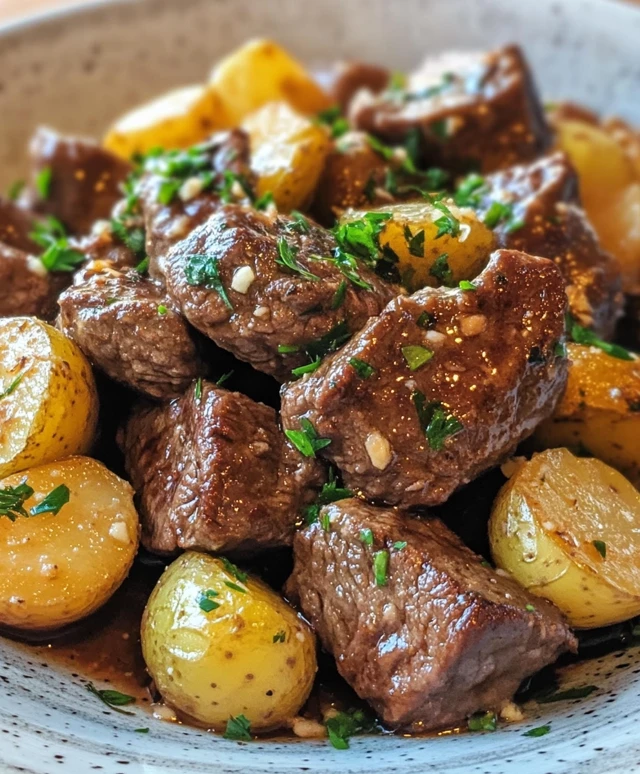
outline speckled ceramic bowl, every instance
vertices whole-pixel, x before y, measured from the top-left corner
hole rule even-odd
[[[137,2],[99,3],[0,29],[0,188],[20,174],[25,141],[35,124],[47,122],[61,129],[98,134],[119,110],[167,88],[202,79],[213,61],[251,35],[274,36],[311,65],[355,55],[402,69],[416,63],[425,53],[453,47],[487,47],[513,39],[525,44],[546,97],[567,96],[640,122],[640,9],[609,0],[143,0]],[[136,718],[110,712],[85,690],[78,676],[46,663],[15,644],[0,639],[0,768],[1,772],[137,774],[291,772],[329,773],[410,772],[513,774],[577,774],[640,771],[640,740],[636,719],[640,712],[640,651],[634,649],[567,669],[562,678],[565,685],[595,685],[599,688],[586,699],[527,708],[529,720],[495,733],[419,739],[377,737],[353,739],[349,751],[337,751],[324,743],[295,742],[233,743],[191,728],[159,722],[135,708]],[[541,723],[550,724],[550,733],[538,739],[522,735]],[[134,732],[139,726],[150,727],[147,735]]]

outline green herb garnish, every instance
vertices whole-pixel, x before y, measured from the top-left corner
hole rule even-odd
[[[318,519],[321,508],[325,505],[352,497],[354,492],[346,488],[338,486],[337,478],[334,470],[330,467],[328,475],[328,480],[323,486],[314,503],[305,507],[302,513],[306,523],[311,524]]]
[[[317,340],[306,345],[305,350],[307,354],[311,359],[322,358],[326,355],[337,350],[340,347],[350,338],[351,334],[345,320],[337,324],[326,334]]]
[[[275,206],[275,200],[272,191],[267,191],[256,199],[254,205],[257,210],[263,211],[267,209],[272,206]]]
[[[428,362],[434,355],[433,351],[419,345],[409,345],[401,348],[401,350],[404,358],[408,366],[411,371],[416,371]]]
[[[451,286],[453,283],[453,273],[449,266],[447,253],[443,253],[435,260],[429,271],[429,274],[437,279],[442,284],[446,286]]]
[[[273,643],[278,643],[276,642],[284,643],[286,640],[286,634],[284,630],[280,630],[280,631],[276,633],[273,637]]]
[[[245,594],[249,592],[244,588],[233,582],[229,581],[224,581],[224,585],[231,589]]]
[[[533,738],[541,737],[549,733],[551,729],[549,725],[545,725],[536,727],[528,731],[523,733],[522,735],[528,737],[535,737]]]
[[[531,604],[527,604],[524,609],[528,612],[535,612],[536,610],[535,606]]]
[[[339,105],[334,105],[317,113],[316,118],[317,122],[328,127],[333,138],[339,138],[349,131],[349,124],[347,120],[343,115]]]
[[[29,235],[31,239],[44,248],[44,252],[39,256],[44,267],[51,272],[73,272],[77,266],[85,260],[85,256],[77,250],[70,248],[64,227],[56,218],[50,216],[42,222],[35,224],[33,232]]]
[[[393,548],[399,551],[403,550],[407,545],[407,541],[397,541],[393,543]]]
[[[385,549],[373,553],[373,566],[375,582],[376,586],[386,586],[388,579],[389,551]]]
[[[215,601],[215,597],[219,596],[218,592],[212,589],[209,589],[200,593],[197,599],[198,605],[203,612],[208,613],[213,611],[221,606],[219,602]]]
[[[24,508],[24,503],[33,495],[34,491],[30,486],[28,486],[25,479],[22,483],[14,487],[10,485],[0,489],[0,516],[5,516],[13,522],[19,516],[28,517],[28,514]]]
[[[150,260],[149,257],[144,257],[135,267],[135,271],[140,274],[143,275],[147,274],[149,267]]]
[[[425,234],[424,230],[420,230],[416,234],[412,235],[411,231],[408,225],[405,225],[404,230],[404,236],[408,247],[409,253],[415,257],[424,258],[424,252]]]
[[[199,402],[201,400],[203,391],[203,381],[201,377],[198,377],[195,382],[194,393],[195,400]]]
[[[369,528],[365,528],[360,531],[360,539],[362,543],[370,547],[372,546],[374,541],[373,534],[372,530]]]
[[[191,254],[184,256],[185,264],[184,271],[188,284],[195,286],[203,286],[207,289],[216,291],[224,303],[230,309],[234,309],[220,278],[218,266],[218,260],[216,256],[203,254]]]
[[[302,234],[310,232],[310,225],[308,219],[303,214],[296,210],[292,210],[290,215],[293,221],[288,223],[285,227],[287,231],[294,231]]]
[[[347,280],[342,280],[334,294],[331,302],[330,307],[334,311],[340,308],[343,304],[345,300],[347,289]]]
[[[430,446],[435,451],[442,450],[446,438],[454,435],[463,429],[463,424],[452,414],[446,411],[442,403],[435,401],[427,402],[424,394],[419,391],[413,391],[412,397],[418,416],[420,424]]]
[[[497,717],[495,712],[488,711],[486,712],[478,712],[473,714],[468,720],[468,727],[470,731],[495,731],[497,728]]]
[[[16,201],[20,195],[25,186],[25,180],[15,180],[10,186],[7,193],[7,196],[10,201]]]
[[[17,375],[9,385],[0,394],[0,400],[7,397],[13,393],[17,388],[21,382],[24,376],[24,372],[22,372]]]
[[[61,484],[53,489],[48,495],[35,506],[30,509],[30,515],[34,516],[46,513],[51,513],[56,516],[63,506],[69,502],[70,496],[70,490],[65,484]]]
[[[440,201],[434,201],[433,206],[444,214],[433,222],[439,228],[434,238],[437,239],[447,234],[453,237],[457,237],[460,232],[460,222],[453,214],[444,202]]]
[[[454,195],[454,201],[458,207],[469,207],[476,208],[480,206],[482,196],[486,189],[485,180],[482,176],[476,173],[471,173],[459,183]]]
[[[280,238],[277,244],[278,256],[276,259],[276,263],[303,277],[304,279],[312,281],[320,281],[319,277],[308,270],[296,261],[296,257],[299,251],[298,247],[289,245],[285,238]]]
[[[362,360],[357,358],[349,358],[349,365],[351,365],[361,379],[368,379],[374,374],[376,370],[374,367]]]
[[[597,686],[591,685],[587,685],[558,692],[550,695],[542,696],[538,698],[538,703],[553,703],[561,701],[579,699],[588,697],[592,693],[597,690]]]
[[[226,571],[233,575],[236,579],[245,584],[248,578],[248,574],[242,571],[233,563],[225,557],[222,556],[218,557],[220,561],[223,565]]]
[[[315,457],[317,452],[331,444],[331,440],[319,437],[312,423],[306,417],[300,419],[301,430],[285,430],[285,434],[300,453],[307,457]]]
[[[135,714],[120,708],[135,703],[135,697],[114,690],[106,689],[100,690],[95,688],[94,683],[90,682],[86,684],[87,690],[95,696],[107,706],[111,709],[122,714],[132,716]]]
[[[599,540],[592,540],[592,544],[604,560],[606,557],[607,551],[606,542]]]
[[[41,199],[45,200],[49,197],[51,188],[52,176],[53,175],[51,167],[48,166],[36,173],[35,180],[35,187],[37,192]]]
[[[157,313],[162,316],[166,315],[168,311],[167,306],[161,304],[157,306]]]
[[[631,361],[635,360],[634,356],[627,350],[619,345],[607,342],[599,338],[592,330],[585,328],[580,325],[569,315],[567,315],[567,327],[569,336],[575,342],[587,346],[593,346],[599,348],[607,354],[613,357],[624,360]]]
[[[231,716],[227,722],[226,729],[223,735],[225,739],[241,741],[251,741],[251,725],[249,720],[242,714],[235,717]]]
[[[473,292],[477,291],[477,286],[473,282],[466,280],[461,280],[459,283],[459,288],[464,291],[469,291]]]
[[[138,226],[132,227],[127,227],[122,219],[114,219],[111,220],[111,226],[113,234],[130,250],[140,259],[144,258],[145,254],[145,232],[143,228]]]
[[[223,374],[217,379],[215,383],[218,388],[222,386],[234,375],[234,370],[229,371]]]
[[[329,740],[331,744],[335,749],[344,750],[349,748],[349,741],[350,737],[363,733],[373,733],[376,729],[375,722],[370,719],[362,710],[351,710],[348,712],[340,712],[328,719],[325,723]]]
[[[415,323],[420,327],[427,330],[431,328],[435,322],[434,316],[429,313],[425,311],[420,314]]]

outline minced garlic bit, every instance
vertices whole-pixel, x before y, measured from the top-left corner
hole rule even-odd
[[[231,284],[231,289],[245,295],[249,288],[256,278],[256,276],[251,266],[245,265],[237,268],[234,273]]]
[[[476,336],[485,331],[487,323],[486,315],[479,314],[474,315],[470,315],[462,317],[459,324],[461,333],[466,337],[471,337]]]
[[[42,277],[47,276],[48,273],[47,270],[40,259],[30,255],[26,255],[26,265],[28,270],[32,273]]]
[[[460,222],[460,228],[458,238],[458,242],[462,243],[466,241],[471,232],[471,227],[469,224]]]
[[[301,738],[322,738],[326,737],[326,729],[323,724],[316,720],[296,716],[291,721],[291,729],[294,734]]]
[[[126,543],[130,543],[130,538],[128,529],[126,523],[123,521],[119,521],[113,523],[110,527],[109,531],[109,535],[115,540],[119,542]]]
[[[253,315],[257,317],[263,317],[269,314],[269,308],[265,306],[259,306],[254,309]]]
[[[373,466],[380,470],[384,470],[390,463],[392,456],[391,447],[388,440],[378,431],[374,431],[367,436],[365,443],[365,448]]]
[[[183,183],[178,192],[179,198],[184,202],[188,202],[200,194],[203,190],[205,181],[202,178],[195,176],[189,178]]]
[[[172,220],[167,230],[167,236],[174,238],[186,236],[189,230],[190,221],[186,214],[172,219]]]
[[[525,716],[519,706],[511,701],[506,701],[502,707],[499,714],[501,719],[507,722],[519,722],[523,720]]]

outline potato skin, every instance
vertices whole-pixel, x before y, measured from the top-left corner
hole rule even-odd
[[[553,602],[563,611],[572,625],[578,628],[596,628],[619,622],[640,614],[640,537],[634,525],[640,522],[640,493],[618,472],[598,460],[574,457],[567,449],[553,449],[534,456],[532,460],[521,464],[501,490],[494,504],[489,524],[489,533],[492,555],[497,566],[508,572],[528,590]],[[601,541],[605,547],[604,558],[593,541]]]
[[[197,724],[219,730],[224,728],[229,717],[244,714],[251,723],[252,731],[258,732],[276,728],[295,715],[308,696],[316,673],[315,638],[308,626],[283,600],[262,582],[252,577],[242,582],[219,559],[196,552],[187,552],[174,561],[165,571],[150,597],[143,617],[141,631],[143,655],[149,671],[164,700],[181,714]],[[220,607],[208,612],[200,607],[199,596],[208,591],[216,592],[211,597]],[[234,584],[246,590],[246,594],[227,585]],[[285,642],[274,639],[284,631]]]
[[[96,460],[78,456],[29,469],[0,481],[0,488],[19,485],[25,480],[36,492],[25,504],[26,512],[62,483],[70,489],[70,499],[57,514],[47,513],[29,517],[17,516],[14,522],[5,517],[0,518],[0,621],[3,625],[25,630],[48,630],[58,628],[87,616],[104,604],[126,578],[137,550],[139,526],[131,487]]]
[[[55,328],[35,318],[20,317],[0,319],[0,395],[21,376],[20,381],[9,394],[0,399],[0,477],[73,454],[82,454],[89,450],[94,439],[98,413],[98,398],[94,379],[90,365],[78,347]]]
[[[570,365],[567,388],[553,415],[538,427],[533,438],[536,448],[543,449],[557,447],[582,448],[588,453],[619,470],[636,485],[640,487],[640,359],[629,361],[610,356],[598,348],[569,343],[567,348]]]

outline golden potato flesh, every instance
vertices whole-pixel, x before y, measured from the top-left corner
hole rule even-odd
[[[133,502],[133,489],[100,463],[90,458],[77,456],[40,466],[0,480],[0,498],[3,514],[0,519],[0,621],[3,625],[27,630],[46,630],[60,627],[89,615],[107,601],[127,576],[138,546],[138,518]],[[7,515],[7,502],[24,482],[34,493],[20,504],[27,516],[15,510]],[[65,501],[63,490],[66,486],[69,498],[56,513],[50,511],[33,515],[30,509],[40,506],[49,494],[55,506]]]
[[[256,190],[259,196],[271,191],[278,209],[285,212],[306,207],[312,198],[322,172],[330,144],[328,135],[324,128],[292,110],[285,102],[268,104],[246,119],[244,126],[249,135],[251,144],[251,167],[257,178]]]
[[[194,552],[187,552],[173,562],[160,579],[149,600],[143,618],[141,631],[143,654],[148,668],[163,699],[181,714],[201,725],[222,730],[230,716],[245,715],[254,732],[277,728],[295,715],[309,694],[316,672],[315,639],[307,624],[274,592],[259,580],[246,576],[225,560]]]
[[[620,266],[623,291],[632,294],[640,294],[640,181],[623,188],[599,213],[589,213],[602,245],[617,258]]]
[[[413,291],[425,286],[456,285],[462,280],[471,280],[482,271],[496,245],[494,235],[470,208],[459,208],[451,201],[443,202],[445,207],[459,224],[455,234],[447,233],[437,236],[441,229],[438,223],[446,214],[435,205],[421,200],[386,206],[372,211],[388,213],[392,216],[385,224],[380,234],[379,241],[381,248],[389,247],[398,258],[398,267],[403,283],[409,290]],[[351,210],[342,217],[343,222],[364,217],[365,211]]]
[[[204,86],[196,85],[173,90],[135,108],[118,119],[107,132],[103,144],[107,149],[127,160],[137,153],[144,154],[154,148],[176,149],[188,147],[204,140],[215,130],[227,125],[221,101],[216,94]]]
[[[98,399],[94,380],[90,366],[78,347],[55,328],[35,318],[0,318],[0,477],[72,454],[85,453],[90,447],[94,438],[98,409]]]
[[[491,550],[496,565],[509,573],[528,590],[553,602],[564,612],[572,625],[579,628],[592,628],[610,625],[640,615],[640,492],[617,471],[598,460],[576,457],[566,449],[552,449],[534,456],[532,460],[519,466],[500,492],[494,505],[489,525]]]
[[[260,39],[247,42],[216,65],[210,77],[209,87],[221,101],[229,127],[239,126],[245,118],[259,108],[271,102],[285,102],[300,113],[308,115],[314,114],[330,106],[330,100],[301,64],[274,42]]]
[[[582,450],[619,470],[636,485],[640,485],[640,359],[624,360],[610,356],[600,349],[576,344],[568,344],[568,356],[571,364],[566,390],[553,415],[537,428],[534,439],[537,448],[567,447]]]

